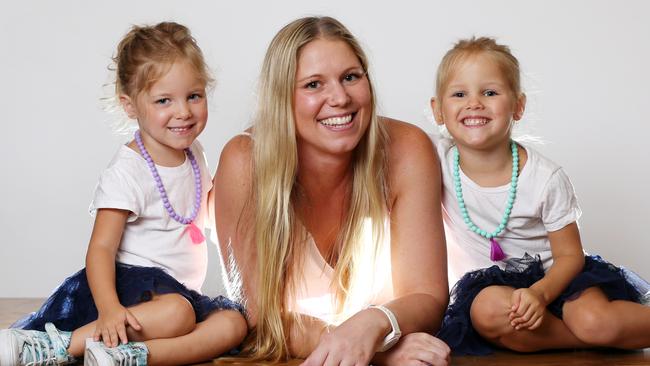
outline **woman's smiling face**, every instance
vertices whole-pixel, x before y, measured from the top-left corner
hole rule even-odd
[[[367,128],[370,120],[372,104],[372,98],[368,79],[360,61],[350,46],[343,41],[323,39],[317,39],[303,46],[299,54],[296,75],[293,101],[297,138],[299,149],[319,151],[329,154],[343,154],[351,152],[356,147]]]

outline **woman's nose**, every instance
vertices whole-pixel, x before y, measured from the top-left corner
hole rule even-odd
[[[338,82],[330,84],[329,92],[328,101],[330,105],[335,106],[340,106],[345,105],[350,101],[350,96],[344,85]]]

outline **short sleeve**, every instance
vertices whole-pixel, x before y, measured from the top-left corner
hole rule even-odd
[[[99,178],[94,194],[94,198],[89,207],[89,211],[92,216],[95,216],[98,209],[109,208],[127,210],[131,212],[127,222],[132,222],[141,214],[143,207],[140,197],[144,197],[140,189],[133,178],[122,169],[112,166],[103,171]]]
[[[201,143],[197,140],[195,140],[192,149],[202,171],[203,176],[202,183],[203,191],[207,192],[211,190],[213,186],[212,175],[209,170],[208,167],[207,157],[204,149]]]
[[[566,226],[578,220],[581,215],[581,210],[578,204],[573,186],[565,172],[561,169],[557,169],[553,174],[547,183],[542,203],[542,220],[546,230],[550,232],[559,230]]]

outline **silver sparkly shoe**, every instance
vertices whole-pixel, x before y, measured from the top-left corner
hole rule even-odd
[[[147,362],[148,349],[143,342],[129,342],[126,344],[121,344],[116,347],[108,347],[101,341],[97,342],[90,338],[86,340],[86,345],[84,359],[84,366],[145,366]]]
[[[0,366],[8,366],[23,365],[27,366],[54,365],[67,365],[75,362],[75,360],[67,351],[71,336],[71,332],[59,332],[52,323],[45,324],[45,332],[31,330],[13,329],[6,329],[0,330]]]

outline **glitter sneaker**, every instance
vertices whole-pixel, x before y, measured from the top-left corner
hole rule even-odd
[[[147,362],[148,349],[143,342],[129,342],[126,344],[121,344],[114,348],[108,347],[101,341],[97,342],[90,338],[86,340],[86,345],[84,359],[84,366],[112,366],[116,365],[123,366],[145,366]]]
[[[29,366],[50,365],[64,365],[74,363],[75,359],[66,352],[70,342],[71,332],[59,332],[52,323],[45,324],[45,332],[31,330],[11,329],[6,329],[0,330],[0,366],[31,365]]]

